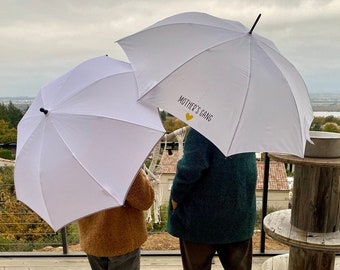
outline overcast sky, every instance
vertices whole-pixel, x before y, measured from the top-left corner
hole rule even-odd
[[[35,97],[41,86],[68,71],[86,59],[106,54],[117,59],[127,61],[123,51],[114,41],[134,33],[166,17],[179,13],[191,11],[204,12],[214,16],[239,21],[250,29],[258,14],[263,14],[254,31],[272,40],[286,58],[290,60],[300,72],[305,81],[310,92],[329,92],[340,91],[340,0],[176,0],[44,0],[0,0],[0,97],[13,96],[26,96]]]

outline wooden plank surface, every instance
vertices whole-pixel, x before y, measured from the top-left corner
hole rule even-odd
[[[12,257],[0,258],[0,270],[80,270],[91,270],[91,268],[86,257],[81,257],[33,257]],[[141,270],[179,270],[183,269],[181,259],[181,257],[176,255],[170,256],[163,255],[151,256],[145,256],[141,255]],[[267,256],[254,256],[253,261],[252,270],[261,270],[264,262],[271,257]],[[215,262],[212,266],[212,270],[222,270],[223,268],[218,258],[214,257]]]
[[[272,257],[268,259],[264,262],[262,266],[262,270],[286,270],[288,269],[289,261],[289,255],[288,253],[286,254],[280,255]],[[340,258],[336,257],[335,261],[335,265],[334,269],[339,270],[340,270]],[[315,268],[313,269],[317,269],[319,268]]]
[[[318,250],[328,252],[335,252],[340,251],[340,231],[329,233],[322,233],[308,232],[295,227],[290,223],[291,211],[290,209],[287,209],[274,212],[268,215],[264,219],[264,229],[267,234],[274,239],[289,246],[303,247],[302,248]]]
[[[301,158],[296,156],[290,155],[286,155],[271,153],[269,153],[269,157],[274,160],[285,163],[294,164],[300,164],[305,165],[305,164],[322,166],[327,167],[336,167],[340,168],[340,158],[308,158],[310,157]]]
[[[339,186],[340,176],[340,168],[336,168],[307,165],[295,165],[294,180],[291,223],[296,227],[308,231],[324,233],[339,231],[339,216],[340,194]]]

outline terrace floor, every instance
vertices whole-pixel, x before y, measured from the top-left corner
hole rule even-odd
[[[16,257],[7,257],[5,258],[0,258],[0,270],[72,270],[80,269],[85,270],[91,270],[86,257],[32,257],[28,258]],[[176,270],[182,269],[181,260],[180,256],[167,256],[164,255],[160,256],[141,256],[141,270]],[[260,270],[263,263],[269,257],[254,257],[253,264],[253,270]],[[218,270],[223,269],[217,257],[212,267],[213,270]]]
[[[0,270],[80,270],[91,270],[90,266],[84,253],[78,253],[65,256],[60,254],[47,255],[46,253],[32,255],[16,253],[12,255],[0,252]],[[142,253],[141,260],[141,270],[178,270],[182,269],[181,258],[178,251],[170,253]],[[288,269],[288,258],[285,253],[280,253],[281,256],[275,256],[279,254],[258,254],[253,256],[253,263],[252,270],[269,270]],[[224,270],[217,256],[215,258],[212,266],[212,270]],[[335,262],[335,269],[340,269],[340,257],[337,255]],[[273,259],[275,263],[273,266]]]

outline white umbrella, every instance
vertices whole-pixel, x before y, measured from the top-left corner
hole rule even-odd
[[[130,64],[112,59],[106,56],[101,56],[84,62],[69,72],[46,85],[42,88],[18,126],[17,152],[15,170],[15,185],[17,198],[37,213],[55,230],[79,218],[104,209],[122,205],[131,183],[149,153],[165,132],[156,108],[137,103],[137,91],[135,78]]]
[[[293,65],[283,56],[272,42],[265,38],[252,32],[254,27],[250,30],[238,22],[222,19],[205,14],[192,12],[179,14],[165,19],[137,33],[119,40],[119,45],[124,49],[135,71],[141,101],[161,108],[171,113],[207,137],[227,156],[242,152],[273,152],[294,154],[300,156],[304,155],[306,140],[309,140],[309,128],[313,118],[313,114],[308,93],[304,81]]]

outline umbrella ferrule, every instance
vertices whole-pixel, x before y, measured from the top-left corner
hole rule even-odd
[[[249,32],[250,36],[251,35],[253,31],[261,16],[261,14],[259,14],[251,29]]]
[[[40,112],[43,112],[46,116],[48,114],[48,110],[44,109],[45,108],[40,108]]]

